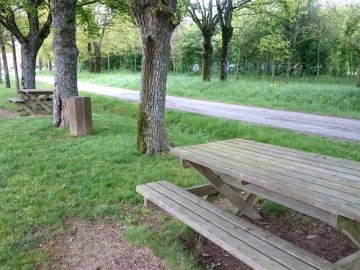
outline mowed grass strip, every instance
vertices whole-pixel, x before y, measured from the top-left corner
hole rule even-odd
[[[293,77],[287,85],[282,77],[277,78],[276,86],[271,85],[271,78],[267,76],[241,76],[237,81],[234,75],[229,76],[228,80],[224,82],[219,81],[217,75],[214,74],[211,82],[202,82],[200,76],[180,74],[169,74],[167,82],[167,93],[171,95],[217,101],[270,108],[325,114],[347,117],[360,118],[360,93],[359,89],[355,87],[356,77],[341,77],[321,76]],[[138,90],[140,83],[140,73],[123,73],[112,72],[100,74],[96,76],[84,72],[79,74],[79,79],[85,81],[97,84],[124,88],[129,89]]]
[[[136,119],[138,104],[92,95],[93,119],[95,131],[91,136],[76,138],[70,136],[68,129],[53,128],[51,116],[37,118],[31,117],[22,117],[10,119],[0,119],[0,136],[1,140],[0,157],[0,269],[32,269],[42,265],[51,265],[51,259],[39,246],[49,240],[56,233],[66,230],[66,222],[73,218],[105,220],[109,219],[131,224],[127,234],[134,243],[150,245],[159,257],[166,258],[171,269],[197,269],[195,262],[185,251],[179,239],[185,229],[181,223],[176,222],[166,223],[161,231],[152,232],[146,224],[138,225],[134,221],[141,216],[142,212],[129,213],[124,209],[131,205],[136,208],[142,203],[142,199],[135,191],[136,185],[152,181],[165,179],[183,187],[204,183],[204,181],[191,170],[180,168],[178,159],[167,154],[150,157],[139,154],[136,150]],[[238,137],[351,159],[360,161],[360,144],[324,138],[281,130],[174,111],[167,111],[167,120],[170,136],[175,146],[187,145]],[[7,97],[14,97],[14,90],[0,89],[0,108],[8,108]],[[171,255],[170,250],[176,250],[176,255]]]

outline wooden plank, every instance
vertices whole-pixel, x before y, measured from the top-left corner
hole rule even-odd
[[[289,269],[275,261],[268,258],[258,251],[250,247],[245,243],[238,239],[237,239],[227,232],[221,230],[216,226],[197,214],[175,202],[147,185],[137,186],[137,192],[153,202],[170,214],[174,216],[184,223],[216,244],[234,256],[238,258],[255,269],[284,270]],[[198,200],[203,200],[198,197],[197,196]]]
[[[333,165],[335,166],[357,170],[360,171],[360,162],[352,160],[344,159],[336,157],[324,155],[316,153],[301,151],[302,150],[292,149],[288,148],[271,144],[267,144],[248,140],[240,139],[233,139],[231,140],[227,140],[227,142],[231,142],[235,144],[245,144],[250,145],[253,147],[257,147],[265,150],[278,152],[278,153],[290,155],[296,157],[301,157],[305,158],[309,160],[313,160],[317,161],[321,160],[321,162]]]
[[[9,98],[9,100],[8,98],[9,102],[18,103],[24,103],[27,101],[25,99],[17,98]]]
[[[344,216],[356,220],[360,221],[360,207],[350,202],[347,202],[341,199],[335,198],[307,189],[294,186],[253,172],[242,168],[240,170],[236,167],[240,164],[233,165],[222,163],[218,163],[201,155],[195,154],[180,148],[172,150],[172,153],[186,159],[203,166],[212,168],[212,170],[226,174],[235,178],[246,181],[255,185],[297,200],[322,209],[331,213]]]
[[[338,268],[336,269],[349,270],[356,270],[360,269],[360,251],[357,252],[347,257],[342,259],[335,263],[335,264]]]
[[[347,218],[345,217],[339,216],[338,219],[338,228],[339,228],[347,235],[348,235],[351,240],[359,247],[360,247],[360,222],[355,221]]]
[[[215,189],[212,185],[208,184],[203,184],[205,185],[194,186],[196,187],[191,187],[186,189],[187,191],[197,196],[202,197],[207,195],[218,194],[219,192],[219,191]]]
[[[223,230],[224,230],[253,248],[262,251],[266,257],[267,256],[292,269],[304,269],[313,268],[328,269],[332,267],[332,264],[289,243],[261,229],[256,226],[225,211],[207,202],[198,200],[193,196],[185,191],[165,181],[162,181],[158,183],[150,183],[154,188],[162,194],[171,198],[183,206],[194,211],[199,215],[203,216],[210,223],[214,224]]]
[[[253,220],[257,220],[262,218],[260,214],[241,198],[238,193],[237,193],[220,178],[213,172],[208,168],[199,165],[188,161],[189,164],[200,174],[207,180],[222,194],[235,206],[246,216]]]
[[[344,179],[352,181],[357,186],[355,187],[360,187],[360,171],[352,170],[352,173],[339,171],[336,166],[332,165],[330,167],[332,168],[323,168],[318,166],[316,162],[309,162],[305,163],[295,160],[287,159],[287,156],[276,156],[269,153],[234,147],[227,145],[222,144],[219,141],[219,144],[214,144],[206,146],[206,148],[213,147],[213,149],[220,149],[223,151],[231,153],[236,153],[236,155],[246,158],[250,158],[253,160],[260,160],[265,163],[270,165],[274,165],[288,169],[293,168],[293,171],[302,172],[307,175],[310,175],[325,179],[331,180],[335,182],[337,180],[342,183]],[[199,145],[199,147],[205,147],[204,145]]]
[[[265,170],[269,172],[278,173],[284,175],[289,176],[288,180],[295,178],[304,181],[321,185],[326,188],[331,188],[343,192],[354,195],[357,197],[360,196],[360,177],[351,177],[346,178],[319,172],[312,171],[308,168],[297,167],[295,163],[291,164],[282,161],[275,158],[257,155],[248,155],[244,152],[240,152],[230,149],[225,149],[219,146],[218,147],[208,145],[210,146],[195,146],[188,150],[195,153],[199,151],[203,153],[207,153],[218,156],[218,159],[223,158],[256,167],[258,169]],[[354,179],[358,178],[359,181]]]
[[[276,151],[269,147],[264,148],[257,145],[259,144],[249,144],[237,143],[226,141],[221,141],[216,143],[216,145],[220,145],[226,147],[231,147],[239,151],[247,150],[255,153],[264,154],[268,156],[281,158],[287,161],[292,161],[297,163],[301,163],[332,171],[336,171],[357,176],[360,174],[360,165],[358,169],[353,168],[349,168],[343,167],[338,164],[334,164],[325,163],[324,160],[327,160],[325,156],[321,156],[313,157],[311,155],[307,156],[305,154],[301,156],[295,155],[290,152],[286,151]]]
[[[303,188],[336,198],[343,200],[349,203],[360,205],[360,193],[359,196],[334,189],[333,183],[328,183],[332,188],[327,187],[324,183],[322,186],[316,183],[322,181],[315,178],[314,179],[310,176],[306,176],[307,181],[304,181],[305,177],[299,173],[292,175],[285,170],[280,170],[274,167],[267,165],[263,165],[259,166],[258,163],[247,159],[235,157],[233,155],[223,152],[220,154],[216,151],[209,149],[206,150],[195,148],[189,149],[193,155],[201,155],[202,158],[212,163],[210,167],[214,166],[215,162],[219,166],[226,164],[232,166],[233,170],[241,173],[245,169],[251,172],[257,172],[250,175],[261,175],[270,178],[292,185]],[[353,188],[352,190],[360,191]]]
[[[302,213],[313,217],[323,221],[336,228],[338,225],[337,220],[337,216],[321,209],[313,206],[293,199],[271,191],[256,186],[251,184],[247,185],[243,185],[233,178],[229,176],[223,174],[219,174],[219,177],[225,181],[228,185],[236,187],[244,190],[250,193],[256,194],[258,196],[266,199],[280,204],[295,210]]]

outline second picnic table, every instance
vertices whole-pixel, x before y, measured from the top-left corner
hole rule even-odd
[[[52,113],[51,105],[50,103],[52,100],[53,91],[52,90],[32,89],[21,89],[20,92],[22,96],[22,99],[25,100],[24,105],[34,114],[37,109],[41,109],[50,114]]]

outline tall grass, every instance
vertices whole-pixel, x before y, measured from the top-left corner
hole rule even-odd
[[[354,79],[346,77],[332,77],[328,76],[320,77],[302,77],[292,79],[289,84],[279,79],[275,85],[271,85],[269,78],[265,76],[243,76],[237,81],[234,76],[230,76],[228,80],[224,82],[220,82],[216,77],[210,82],[202,82],[199,76],[176,74],[170,74],[168,78],[167,87],[167,93],[171,95],[210,100],[239,104],[296,111],[300,111],[349,117],[360,118],[360,90],[355,87]],[[135,90],[139,89],[140,74],[111,72],[97,75],[95,76],[88,73],[81,73],[78,79],[98,84],[131,89]]]
[[[135,191],[136,185],[165,178],[182,187],[203,183],[202,179],[191,170],[185,170],[179,166],[178,159],[167,154],[150,157],[139,154],[136,150],[136,118],[138,106],[133,103],[92,95],[93,117],[95,132],[90,136],[76,138],[69,136],[69,130],[53,128],[51,116],[37,118],[31,117],[23,117],[8,119],[0,119],[0,136],[1,140],[0,157],[0,269],[35,269],[39,264],[50,265],[52,258],[39,246],[48,241],[57,233],[67,229],[66,222],[73,218],[105,220],[110,219],[125,223],[137,218],[139,214],[126,212],[127,205],[138,206],[143,200]],[[174,111],[167,111],[167,118],[170,137],[176,146],[202,143],[216,140],[239,137],[351,159],[360,161],[360,144],[330,139],[287,131]],[[131,225],[127,233],[129,239],[140,245],[146,243],[153,248],[158,256],[166,259],[171,269],[197,269],[194,259],[187,254],[179,240],[180,234],[184,232],[184,227],[179,223],[166,223],[160,231],[154,232],[145,224],[137,225],[130,221]],[[0,108],[9,108],[16,112],[15,105],[7,103],[7,97],[14,96],[14,90],[0,88]],[[175,250],[176,254],[171,255],[169,250]]]

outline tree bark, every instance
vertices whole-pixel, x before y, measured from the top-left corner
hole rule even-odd
[[[357,87],[360,87],[360,60],[359,58],[358,72],[358,78]]]
[[[3,82],[2,73],[2,62],[0,57],[0,84],[4,83]]]
[[[64,127],[68,125],[68,107],[67,102],[68,98],[78,95],[77,80],[77,68],[78,50],[76,44],[76,10],[77,0],[52,0],[51,5],[51,11],[53,15],[53,21],[52,26],[54,30],[54,34],[52,46],[54,53],[54,63],[55,67],[54,80],[54,97],[53,101],[54,113],[54,125],[58,127]]]
[[[14,37],[15,36],[11,35],[11,42],[13,58],[14,69],[16,85],[17,93],[19,93],[20,87],[19,75],[18,70],[17,58]]]
[[[291,68],[292,57],[291,53],[290,53],[287,60],[287,64],[286,75],[285,81],[288,85],[289,81]]]
[[[225,81],[227,77],[228,73],[229,65],[230,48],[230,44],[233,34],[233,27],[229,26],[231,27],[224,26],[223,28],[222,26],[222,42],[221,53],[220,72],[220,80]]]
[[[160,9],[157,1],[149,0],[135,0],[133,11],[141,32],[142,42],[142,73],[140,99],[141,99],[138,123],[137,147],[140,152],[152,155],[168,150],[170,146],[170,142],[167,133],[165,122],[165,105],[166,91],[167,69],[170,56],[170,44],[171,36],[177,24],[172,19],[177,7],[177,0],[170,0],[161,2],[166,6]]]
[[[211,41],[213,35],[210,33],[205,33],[205,31],[203,31],[203,56],[202,75],[202,79],[205,81],[210,81],[211,75],[211,70],[213,51],[213,46]]]
[[[37,54],[41,45],[25,42],[27,43],[21,42],[20,41],[21,49],[21,83],[23,88],[26,89],[35,89],[36,87],[35,76],[36,78],[36,62]]]
[[[5,77],[5,87],[7,88],[11,88],[10,81],[9,71],[7,59],[5,46],[3,37],[3,33],[0,33],[0,48],[2,56],[3,64],[4,73]]]

